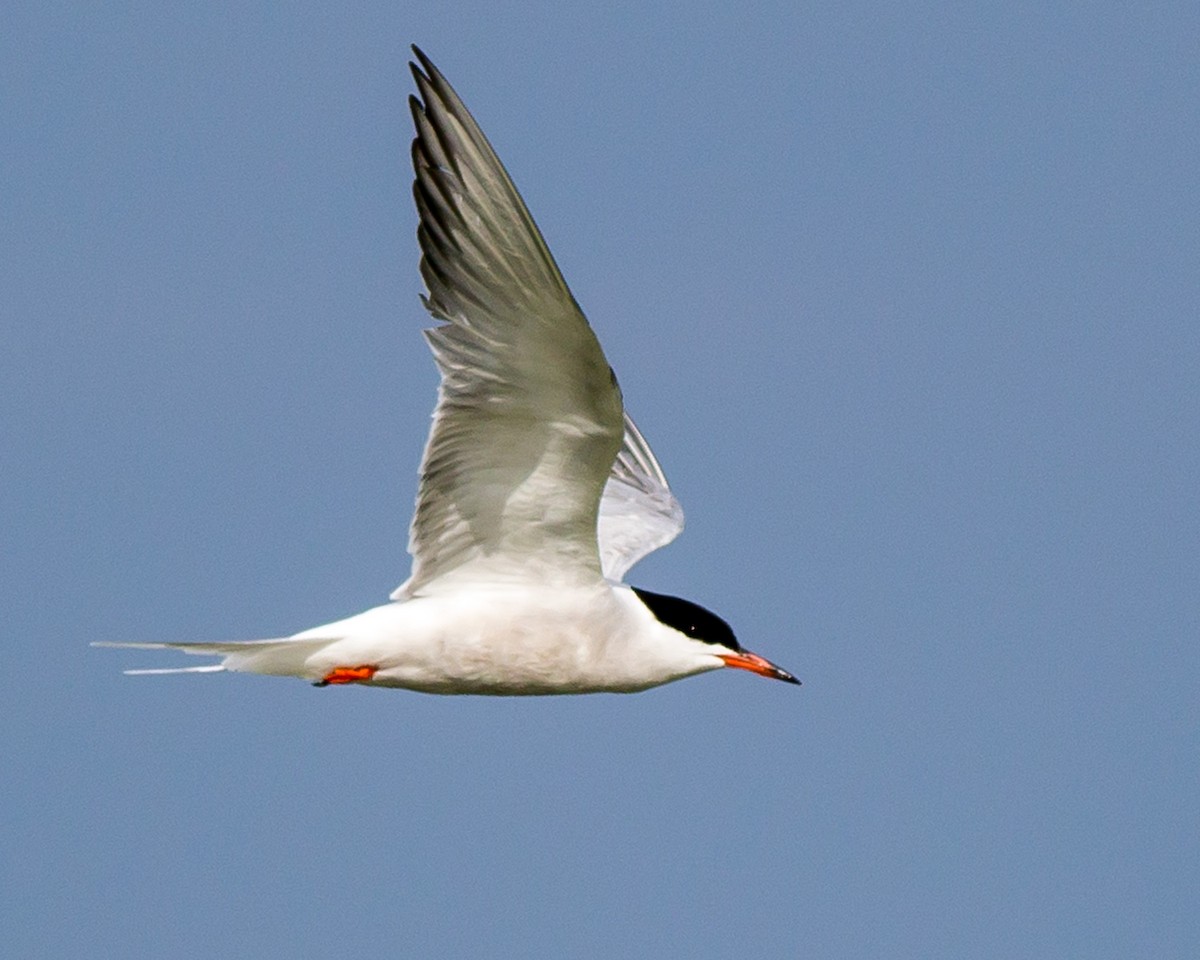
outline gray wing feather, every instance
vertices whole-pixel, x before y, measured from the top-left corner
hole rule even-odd
[[[605,577],[620,582],[628,570],[645,556],[675,539],[684,527],[684,516],[682,507],[671,492],[664,474],[645,439],[626,412],[623,444],[614,463],[601,499],[598,530],[602,566]]]
[[[619,389],[599,344],[569,290],[529,212],[488,141],[455,92],[426,57],[414,48],[419,64],[412,67],[420,97],[409,98],[417,134],[412,147],[422,275],[428,291],[424,304],[443,325],[425,332],[443,379],[424,456],[409,546],[414,565],[409,579],[392,596],[409,597],[457,569],[484,563],[487,576],[544,576],[555,579],[601,576],[596,528],[601,494],[623,439],[623,410]]]

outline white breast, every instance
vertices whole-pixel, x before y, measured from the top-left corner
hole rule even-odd
[[[592,586],[543,590],[514,586],[479,587],[450,596],[436,595],[378,607],[350,619],[306,632],[301,637],[340,634],[340,638],[310,656],[307,666],[315,678],[335,668],[368,664],[378,667],[371,684],[440,693],[534,694],[641,690],[696,670],[682,670],[656,648],[664,631],[628,589],[602,583]]]

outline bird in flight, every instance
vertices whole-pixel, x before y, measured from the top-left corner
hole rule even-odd
[[[179,651],[222,658],[205,666],[127,671],[131,673],[240,672],[303,678],[320,687],[353,684],[447,694],[526,695],[639,691],[709,670],[732,667],[795,684],[793,675],[741,646],[727,622],[695,603],[623,584],[628,568],[679,534],[684,516],[648,444],[625,410],[617,379],[510,177],[463,102],[429,59],[414,46],[417,95],[409,97],[416,133],[412,148],[425,307],[440,324],[425,332],[442,379],[421,466],[418,494],[410,532],[411,574],[384,605],[289,637],[235,642],[105,643],[98,645]]]

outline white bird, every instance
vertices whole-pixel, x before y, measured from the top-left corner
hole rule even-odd
[[[683,513],[645,439],[624,410],[617,380],[516,188],[476,122],[437,68],[414,46],[418,64],[411,64],[419,95],[409,97],[416,133],[412,148],[425,306],[441,324],[425,332],[442,378],[424,457],[410,538],[411,574],[384,605],[286,638],[233,642],[99,644],[221,656],[219,664],[127,673],[238,672],[300,677],[320,686],[352,683],[446,694],[518,695],[639,691],[716,668],[733,667],[796,684],[794,676],[740,646],[728,623],[695,603],[627,586],[623,576],[639,559],[674,539],[683,527]]]

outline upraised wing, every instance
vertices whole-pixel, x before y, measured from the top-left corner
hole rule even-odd
[[[683,509],[670,490],[665,476],[645,439],[627,412],[624,419],[625,429],[623,445],[614,463],[601,499],[598,528],[601,562],[605,578],[619,582],[631,567],[648,554],[674,540],[684,527]]]
[[[414,47],[420,66],[412,65],[420,97],[409,98],[417,134],[412,149],[426,307],[443,325],[425,332],[443,379],[426,447],[409,545],[414,562],[410,579],[392,594],[397,600],[436,588],[436,582],[447,575],[559,582],[601,577],[597,529],[600,497],[624,438],[624,419],[619,387],[597,340],[564,281],[536,225],[490,144],[455,92],[428,59]]]

